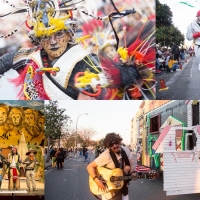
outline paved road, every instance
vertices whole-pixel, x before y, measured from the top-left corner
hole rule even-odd
[[[65,161],[65,165],[63,170],[51,169],[47,169],[45,177],[45,199],[50,200],[95,200],[95,199],[90,192],[88,186],[88,175],[86,169],[87,164],[82,164],[84,158],[79,156],[74,158],[71,158]],[[200,200],[200,194],[183,195],[175,196],[166,196],[166,194],[163,190],[163,182],[162,178],[155,180],[139,179],[135,181],[132,181],[129,187],[130,195],[130,200]],[[90,152],[89,156],[92,160],[95,156]]]
[[[172,72],[174,73],[169,72],[167,73],[163,72],[157,75],[156,77],[157,81],[157,85],[156,90],[157,91],[156,96],[157,99],[167,99],[172,100],[176,99],[189,100],[197,99],[200,97],[199,80],[200,74],[200,70],[198,66],[198,64],[195,60],[193,56],[188,62],[183,65],[183,70],[178,72]],[[159,91],[160,87],[159,81],[164,78],[166,86],[170,89],[162,91]]]

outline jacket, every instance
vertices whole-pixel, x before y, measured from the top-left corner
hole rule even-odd
[[[170,59],[168,62],[168,67],[171,68],[172,68],[172,67],[176,62],[177,64],[177,61]]]
[[[193,38],[193,34],[197,32],[200,32],[200,26],[196,21],[195,19],[192,23],[191,22],[187,28],[186,39],[192,41],[190,40],[194,40],[194,43],[198,45],[200,45],[200,37],[199,37],[195,39]]]

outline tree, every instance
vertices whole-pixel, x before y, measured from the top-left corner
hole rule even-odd
[[[156,39],[157,43],[159,43],[163,46],[171,46],[172,42],[176,43],[178,45],[182,44],[183,46],[184,40],[184,35],[179,31],[177,27],[175,27],[172,21],[173,14],[172,13],[169,6],[165,4],[162,4],[158,1],[160,0],[156,0]]]
[[[103,147],[104,145],[104,139],[106,138],[101,138],[103,139],[100,139],[98,143],[99,143],[99,146]]]
[[[83,145],[85,146],[89,146],[89,142],[92,137],[98,133],[92,128],[81,128],[78,134],[79,136],[80,134],[80,136],[83,140]]]
[[[69,119],[71,118],[63,113],[67,110],[58,107],[58,101],[49,101],[49,103],[45,105],[45,111],[44,109],[45,119],[45,135],[48,140],[47,159],[49,158],[49,151],[50,139],[53,140],[60,139],[62,135],[62,131],[61,131],[64,124],[65,123],[67,123]]]
[[[171,26],[173,22],[172,21],[173,14],[172,13],[169,6],[165,4],[162,4],[158,1],[160,0],[156,0],[156,27],[159,28],[161,26]]]
[[[175,25],[170,25],[172,26],[167,27],[169,26],[161,26],[160,28],[156,28],[156,39],[157,43],[159,43],[163,46],[171,46],[172,42],[173,42],[179,45],[182,44],[183,46],[184,42],[184,35],[175,27],[173,26]]]

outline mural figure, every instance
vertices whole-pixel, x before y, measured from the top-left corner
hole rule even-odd
[[[18,143],[20,139],[21,135],[20,131],[22,128],[23,111],[19,108],[12,107],[10,111],[8,117],[9,123],[8,121],[9,125],[9,130],[6,135],[8,140],[9,140],[9,143],[14,145],[18,145]]]
[[[26,109],[24,112],[24,127],[22,128],[23,134],[24,132],[25,140],[28,142],[33,142],[32,140],[37,137],[39,136],[40,132],[39,133],[39,128],[37,126],[35,122],[36,122],[36,118],[37,112],[31,109]]]
[[[9,128],[7,123],[6,122],[8,116],[8,112],[9,110],[8,106],[4,105],[5,104],[0,104],[0,143],[1,141],[6,139],[6,132],[7,132]]]

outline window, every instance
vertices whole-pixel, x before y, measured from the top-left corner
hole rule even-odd
[[[155,133],[159,133],[160,123],[160,115],[156,115],[158,116],[154,116],[150,118],[150,132],[151,134]]]
[[[187,143],[186,146],[187,144],[187,150],[193,150],[194,146],[193,148],[192,135],[187,135],[187,141],[186,139]]]
[[[187,131],[190,133],[186,133],[185,142],[185,148],[186,152],[188,150],[193,150],[194,149],[194,145],[196,145],[195,142],[196,138],[195,137],[195,133],[194,135],[193,131]]]
[[[192,126],[198,125],[199,123],[199,101],[197,104],[193,105],[192,106]]]

